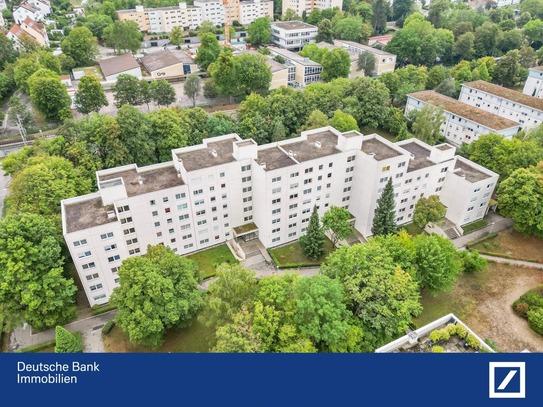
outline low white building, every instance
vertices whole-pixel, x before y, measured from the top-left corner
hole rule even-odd
[[[122,55],[105,59],[99,61],[99,65],[106,82],[116,82],[118,75],[123,74],[128,74],[140,79],[142,78],[142,73],[139,65],[132,54],[124,54]]]
[[[243,0],[239,2],[239,22],[243,25],[248,25],[258,18],[264,17],[268,17],[273,21],[274,9],[274,4],[273,0],[255,0],[245,1]]]
[[[512,6],[520,3],[520,0],[493,0],[495,7],[499,8],[508,6]],[[489,0],[470,0],[472,1],[468,1],[468,6],[474,9],[485,9]]]
[[[288,50],[274,47],[268,47],[272,56],[279,56],[283,58],[288,69],[287,80],[287,85],[297,88],[303,88],[311,83],[320,81],[320,75],[322,71],[322,65],[307,58]]]
[[[523,90],[523,94],[538,98],[543,100],[543,66],[539,66],[537,67],[533,67],[529,69],[529,74],[525,83]]]
[[[462,84],[461,92],[459,98],[460,101],[519,123],[522,128],[531,128],[540,124],[543,122],[543,100],[500,86],[479,80]]]
[[[155,52],[141,58],[140,61],[143,66],[149,73],[153,79],[163,79],[178,78],[186,76],[198,70],[198,66],[188,55],[183,52],[172,52],[168,50]]]
[[[7,9],[7,7],[6,0],[0,0],[0,15],[3,10]]]
[[[2,28],[5,26],[5,22],[2,14],[0,11],[0,28]]]
[[[340,47],[341,47],[351,53],[358,55],[364,52],[369,52],[373,54],[375,58],[375,69],[373,75],[378,76],[384,73],[390,72],[394,72],[396,61],[396,55],[388,52],[352,41],[342,40],[334,40],[334,45]],[[357,64],[359,59],[356,59],[356,69],[358,68]],[[353,65],[350,72],[354,69]]]
[[[308,16],[312,10],[316,9],[321,10],[337,8],[341,11],[343,4],[343,0],[283,0],[282,5],[282,14],[285,14],[288,9],[293,10],[297,15],[301,17],[305,11]]]
[[[310,43],[314,43],[318,32],[317,27],[300,21],[276,21],[271,24],[272,38],[272,43],[282,48],[290,50],[299,51],[306,45]]]
[[[441,132],[446,139],[459,147],[463,143],[469,144],[478,139],[479,136],[491,133],[495,133],[503,135],[506,139],[511,139],[521,128],[520,124],[516,122],[481,109],[456,100],[431,90],[408,94],[405,110],[406,117],[411,110],[420,110],[428,104],[441,108],[444,112],[445,119],[441,127]]]
[[[498,175],[462,158],[454,156],[455,148],[447,144],[432,147],[413,139],[394,144],[374,134],[366,136],[354,131],[343,133],[329,127],[302,132],[301,137],[259,146],[252,140],[242,140],[235,133],[207,139],[199,145],[172,150],[172,161],[140,168],[134,164],[97,172],[98,192],[61,201],[63,234],[91,305],[105,303],[119,280],[117,273],[123,259],[145,253],[148,245],[165,244],[181,255],[223,243],[258,238],[267,247],[281,245],[298,239],[307,229],[312,208],[316,205],[321,216],[333,205],[345,208],[354,216],[356,229],[365,236],[370,236],[375,205],[388,179],[392,178],[396,195],[396,213],[398,225],[411,222],[415,204],[420,197],[438,194],[447,208],[447,218],[455,224],[462,225],[482,218],[486,212]]]
[[[49,0],[27,0],[30,2],[38,9],[40,10],[44,17],[45,16],[50,15],[52,11],[51,4]]]

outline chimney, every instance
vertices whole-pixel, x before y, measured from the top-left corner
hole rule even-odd
[[[321,142],[317,140],[316,142],[315,140],[315,146],[320,149],[322,145],[321,146]]]
[[[139,185],[143,185],[143,178],[140,176],[139,175],[137,179],[139,184]]]
[[[210,152],[212,156],[216,158],[218,155],[216,150],[215,149],[211,149],[211,150]]]

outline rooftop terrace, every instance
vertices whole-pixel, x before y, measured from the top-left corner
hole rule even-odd
[[[67,233],[71,233],[102,225],[109,223],[116,222],[117,218],[108,219],[107,212],[115,210],[114,209],[113,205],[103,206],[101,197],[100,196],[83,201],[70,204],[64,206],[66,230]]]
[[[182,164],[187,172],[198,170],[228,163],[235,161],[233,154],[233,142],[238,141],[233,137],[225,140],[214,142],[209,142],[206,147],[199,149],[186,152],[182,152],[177,154],[178,159],[182,160]]]
[[[539,99],[504,87],[480,80],[472,82],[462,84],[462,86],[470,87],[487,93],[492,94],[535,109],[543,111],[543,99]]]
[[[369,154],[374,154],[374,158],[378,161],[380,161],[391,158],[401,155],[401,153],[397,151],[383,142],[376,138],[370,138],[372,139],[363,140],[361,149],[364,153]]]
[[[456,163],[454,169],[460,171],[455,171],[455,174],[460,175],[458,176],[464,175],[466,180],[470,182],[475,183],[485,179],[490,178],[490,175],[488,175],[466,163],[457,158]]]

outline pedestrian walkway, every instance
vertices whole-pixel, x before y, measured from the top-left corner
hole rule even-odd
[[[492,256],[481,254],[481,257],[484,257],[485,259],[493,261],[498,263],[502,263],[519,266],[521,267],[534,268],[543,270],[543,264],[539,263],[520,260],[515,259],[503,258],[505,257]]]
[[[456,248],[464,248],[468,244],[473,241],[485,236],[491,233],[497,233],[508,229],[513,226],[513,222],[511,219],[502,217],[492,211],[487,217],[488,225],[483,228],[458,238],[452,241]]]

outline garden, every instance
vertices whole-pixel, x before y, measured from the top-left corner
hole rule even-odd
[[[335,250],[334,244],[327,238],[324,241],[324,254],[315,259],[311,259],[305,256],[300,245],[299,240],[280,247],[268,249],[270,255],[275,264],[279,268],[287,268],[310,267],[318,267],[325,260],[327,256]]]
[[[238,260],[234,257],[226,243],[218,246],[205,250],[186,256],[189,259],[198,263],[199,269],[203,271],[205,279],[215,275],[217,266],[223,263],[233,264],[237,264]]]
[[[543,240],[536,237],[526,236],[514,230],[510,230],[495,235],[474,244],[470,244],[470,248],[477,250],[483,254],[534,262],[543,263]]]

